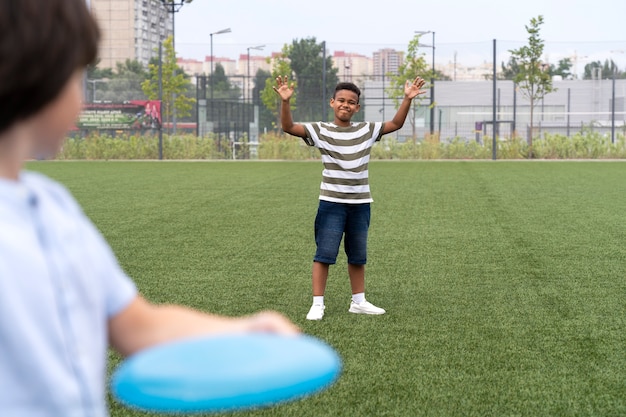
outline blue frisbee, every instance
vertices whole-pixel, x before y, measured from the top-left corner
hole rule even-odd
[[[331,347],[317,339],[307,336],[284,336],[260,333],[213,337],[195,338],[163,344],[139,352],[125,360],[114,372],[111,379],[111,391],[120,402],[128,406],[148,411],[166,413],[205,413],[242,410],[269,406],[301,398],[323,390],[332,384],[338,377],[341,369],[340,357]]]

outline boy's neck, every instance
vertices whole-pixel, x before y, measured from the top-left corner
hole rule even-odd
[[[22,169],[24,162],[29,157],[29,144],[28,135],[19,128],[13,128],[0,134],[0,178],[12,180],[18,180],[20,172]]]
[[[336,118],[335,118],[333,123],[337,126],[340,127],[350,127],[351,125],[351,121],[343,121]]]

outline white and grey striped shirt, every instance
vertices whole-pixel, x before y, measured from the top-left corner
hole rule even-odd
[[[383,122],[365,122],[353,123],[347,127],[341,127],[331,123],[316,122],[303,124],[307,133],[307,137],[302,139],[309,145],[319,148],[324,166],[322,182],[320,188],[320,200],[341,203],[356,204],[369,203],[373,201],[370,191],[368,176],[368,166],[372,145],[382,137]]]

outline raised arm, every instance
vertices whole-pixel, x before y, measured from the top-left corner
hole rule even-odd
[[[281,108],[280,112],[281,124],[283,131],[292,135],[300,137],[306,137],[306,131],[303,125],[293,123],[290,105],[290,99],[294,92],[294,83],[289,84],[287,75],[281,78],[279,75],[276,80],[276,86],[274,86],[274,90],[281,97]]]
[[[403,126],[409,111],[413,99],[417,96],[426,92],[425,90],[421,90],[425,82],[422,78],[416,77],[412,83],[407,80],[405,86],[405,96],[399,107],[397,112],[392,120],[384,123],[382,135],[387,134],[399,130]]]

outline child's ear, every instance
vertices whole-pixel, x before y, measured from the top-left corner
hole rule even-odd
[[[335,100],[333,99],[335,98],[331,98],[329,104],[332,108],[333,105]]]
[[[356,106],[355,113],[359,112],[361,106],[359,102]]]

